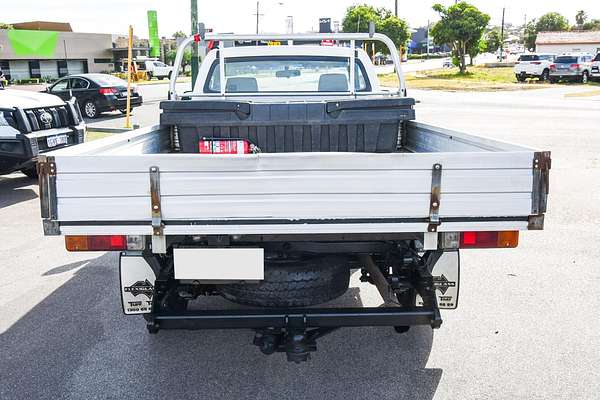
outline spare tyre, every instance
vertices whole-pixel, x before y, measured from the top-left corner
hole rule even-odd
[[[345,293],[349,286],[350,266],[349,260],[344,257],[327,256],[327,257],[310,258],[287,260],[265,260],[264,280],[257,283],[242,283],[219,285],[220,292],[223,297],[235,303],[264,307],[297,307],[308,306],[323,303],[338,297]]]

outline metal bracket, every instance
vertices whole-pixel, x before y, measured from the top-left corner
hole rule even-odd
[[[430,201],[429,223],[428,228],[428,232],[437,232],[438,226],[441,224],[439,216],[440,197],[441,191],[441,187],[442,165],[438,163],[433,165],[432,172],[431,192]]]
[[[160,172],[158,167],[152,166],[150,169],[150,183],[151,205],[152,224],[153,232],[153,236],[163,236],[164,225],[162,221],[161,205],[160,188]]]
[[[533,160],[533,175],[532,198],[532,214],[537,215],[546,212],[547,202],[547,196],[549,192],[549,171],[551,167],[551,153],[546,151],[544,152],[535,152]]]
[[[44,219],[57,220],[57,203],[56,180],[56,173],[57,169],[54,157],[43,156],[39,156],[37,165],[37,169],[39,180],[39,190],[41,217]]]

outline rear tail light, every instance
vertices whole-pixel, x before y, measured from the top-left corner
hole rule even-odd
[[[118,91],[117,89],[113,87],[108,87],[110,88],[101,88],[99,89],[99,93],[103,95],[110,95],[118,93]]]
[[[144,237],[137,235],[126,236],[124,235],[93,235],[91,236],[65,236],[65,244],[67,251],[110,251],[133,250],[144,250]]]
[[[515,64],[520,64],[520,62],[518,61],[516,61]]]
[[[579,69],[580,67],[580,65],[576,63],[575,64],[571,64],[570,67],[573,69]]]
[[[218,139],[202,138],[199,142],[199,154],[249,154],[256,151],[256,147],[248,141],[244,139]]]
[[[540,61],[534,61],[532,62],[531,63],[531,64],[538,65],[542,64],[541,63]]]
[[[518,246],[519,231],[476,231],[474,232],[462,232],[460,235],[460,241],[459,248],[514,248]]]
[[[548,67],[552,70],[556,70],[556,65],[554,64],[552,64]]]

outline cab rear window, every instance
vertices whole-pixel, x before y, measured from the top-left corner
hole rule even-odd
[[[557,63],[577,63],[577,57],[571,56],[560,56],[555,59],[556,64]]]
[[[259,56],[253,57],[225,58],[225,93],[250,93],[254,92],[271,93],[302,92],[345,92],[349,91],[350,67],[350,62],[348,58],[340,57],[300,56]],[[367,92],[372,89],[363,66],[360,61],[356,59],[355,70],[355,90],[359,92]],[[211,67],[204,89],[208,93],[220,91],[219,63],[217,59]]]
[[[537,55],[521,55],[518,59],[518,61],[537,61],[539,60],[539,56]]]

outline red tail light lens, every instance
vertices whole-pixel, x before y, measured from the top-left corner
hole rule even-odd
[[[580,65],[575,63],[576,64],[572,64],[569,66],[573,69],[579,69],[580,67]]]
[[[542,64],[541,63],[540,61],[534,61],[532,62],[531,63],[531,64],[538,65]]]
[[[92,236],[65,236],[65,243],[67,251],[112,251],[127,250],[127,237],[124,235],[96,235]]]
[[[556,69],[556,65],[554,64],[552,64],[548,67],[552,70],[555,70]]]
[[[100,88],[99,91],[100,94],[107,95],[115,94],[119,91],[117,89],[113,87],[108,87],[110,88]]]
[[[478,231],[476,232],[462,232],[460,236],[460,248],[514,248],[518,246],[518,241],[519,231]]]

